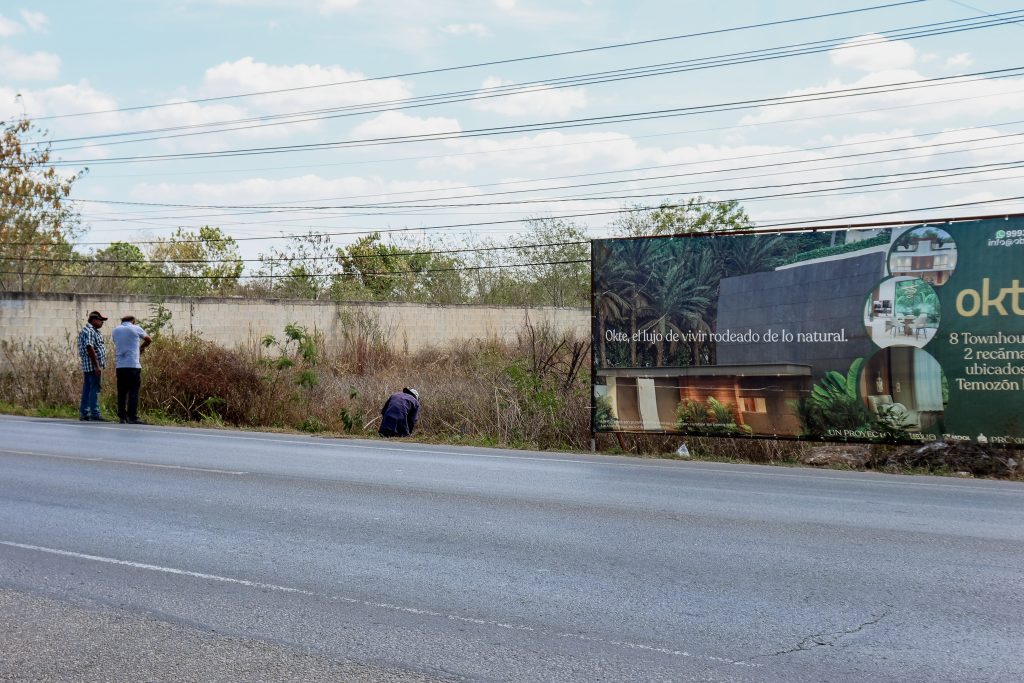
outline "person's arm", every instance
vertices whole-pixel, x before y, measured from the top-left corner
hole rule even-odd
[[[89,357],[93,367],[92,373],[98,376],[101,375],[101,368],[95,348],[91,345],[86,345],[86,351]]]
[[[408,414],[408,421],[409,433],[412,433],[417,423],[418,419],[419,406],[418,403],[414,403],[411,409]]]
[[[140,345],[139,350],[140,356],[146,348],[153,342],[151,338],[147,333],[142,337],[142,341]]]

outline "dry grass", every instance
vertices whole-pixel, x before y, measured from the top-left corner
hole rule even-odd
[[[38,408],[51,408],[73,404],[77,410],[82,388],[82,375],[76,349],[73,349],[70,339],[60,343],[23,344],[7,341],[0,341],[0,394],[5,402],[19,406]],[[104,395],[110,395],[110,387],[104,386]],[[108,380],[104,385],[112,384]]]
[[[538,448],[586,449],[589,445],[588,377],[582,365],[589,353],[585,342],[556,335],[550,329],[530,326],[516,344],[482,341],[420,351],[410,355],[396,352],[387,342],[387,333],[368,319],[353,319],[336,345],[325,345],[323,340],[298,331],[299,339],[230,350],[196,337],[161,337],[143,356],[142,410],[152,416],[181,421],[367,435],[375,434],[380,409],[389,394],[406,386],[419,388],[424,408],[417,436],[431,440]],[[26,407],[77,406],[82,381],[70,343],[30,346],[8,343],[1,348],[0,387],[9,405]],[[111,407],[114,393],[113,372],[108,372],[104,387],[104,404]]]
[[[586,451],[590,448],[588,343],[560,336],[542,327],[528,326],[515,344],[480,341],[408,354],[397,352],[372,320],[355,320],[335,346],[327,346],[321,338],[310,337],[303,353],[299,343],[227,349],[195,337],[161,338],[145,353],[141,408],[148,417],[177,421],[369,436],[375,435],[380,408],[388,395],[406,386],[419,388],[424,411],[415,438],[428,441],[526,448]],[[75,414],[81,390],[81,375],[71,342],[29,345],[0,341],[0,393],[3,409],[47,415]],[[668,436],[599,434],[597,440],[598,451],[671,457],[684,441],[693,456],[706,459],[782,464],[798,464],[815,444],[794,441]],[[865,467],[893,471],[968,471],[981,476],[1024,477],[1024,464],[1015,453],[981,455],[963,450],[916,452],[875,447]],[[112,413],[115,389],[112,370],[106,374],[101,402]]]

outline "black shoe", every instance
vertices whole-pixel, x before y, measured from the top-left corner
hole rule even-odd
[[[146,422],[138,419],[130,419],[125,421],[127,424],[140,425],[146,425],[150,424]]]
[[[125,418],[120,418],[119,421],[120,424],[127,424],[128,422],[129,421]]]
[[[89,419],[92,421],[101,422],[109,422],[111,421],[101,416],[96,416]]]
[[[82,421],[91,421],[92,419],[91,417],[87,416],[80,416],[79,420]]]

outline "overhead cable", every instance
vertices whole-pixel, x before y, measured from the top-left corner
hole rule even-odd
[[[346,85],[432,74],[530,61],[659,43],[773,26],[777,26],[862,13],[922,3],[926,0],[903,0],[884,4],[765,22],[636,41],[490,61],[358,79],[346,81],[285,88],[164,103],[38,117],[34,120],[48,120],[160,108],[302,91]]]

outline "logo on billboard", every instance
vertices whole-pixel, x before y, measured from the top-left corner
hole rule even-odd
[[[1024,229],[1015,229],[1009,230],[999,229],[994,234],[994,238],[987,240],[987,245],[991,247],[1003,247],[1024,245]]]

